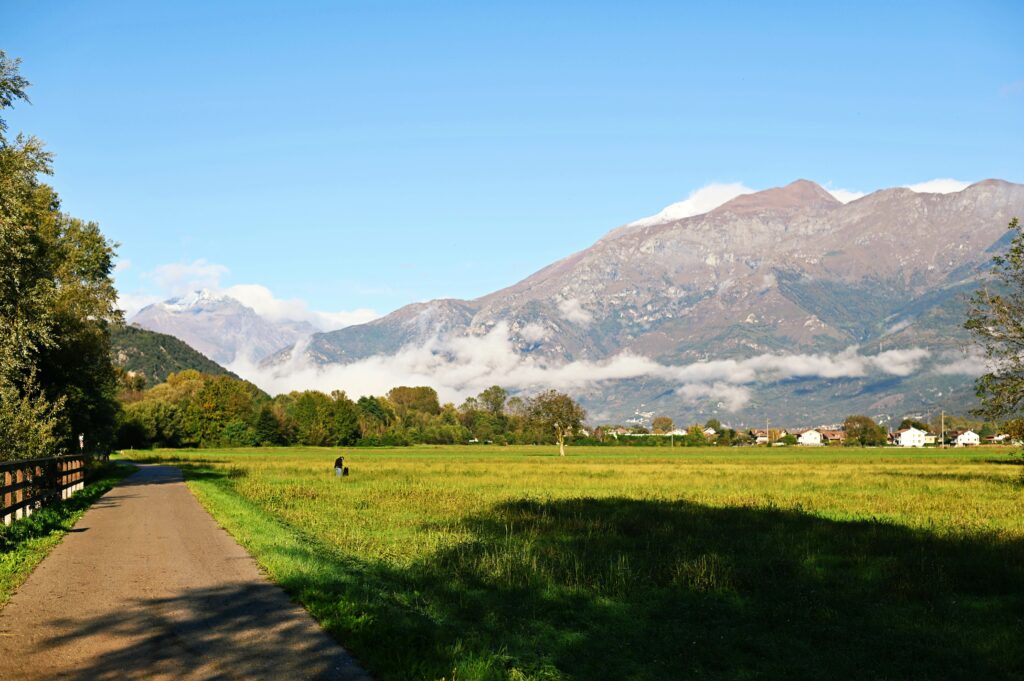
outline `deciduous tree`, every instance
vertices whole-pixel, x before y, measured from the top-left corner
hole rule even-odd
[[[583,421],[586,416],[585,410],[569,396],[554,390],[550,390],[534,396],[529,402],[530,421],[540,430],[554,433],[559,449],[560,456],[564,456],[566,439],[571,438],[582,426]]]
[[[875,446],[885,444],[887,437],[886,431],[868,416],[860,415],[851,415],[844,421],[844,429],[846,433],[846,445]]]
[[[673,420],[667,416],[657,416],[652,421],[652,428],[654,433],[661,434],[667,433],[673,430],[674,426]]]
[[[988,365],[988,371],[977,379],[976,392],[982,403],[978,413],[992,419],[1020,418],[1024,412],[1024,230],[1016,217],[1008,224],[1012,237],[1009,247],[1005,253],[994,256],[988,282],[972,296],[965,328],[970,331],[983,352]]]

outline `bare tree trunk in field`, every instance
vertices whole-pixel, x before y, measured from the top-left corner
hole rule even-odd
[[[565,456],[565,445],[564,436],[560,432],[558,438],[559,442],[560,456]]]

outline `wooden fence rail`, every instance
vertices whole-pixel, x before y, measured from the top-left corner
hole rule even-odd
[[[10,525],[14,520],[31,515],[34,510],[67,497],[84,487],[86,458],[82,456],[63,456],[58,457],[6,462],[0,463],[0,515],[5,525]]]

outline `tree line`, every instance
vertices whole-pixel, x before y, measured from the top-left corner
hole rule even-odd
[[[504,444],[559,444],[564,454],[565,441],[580,436],[586,412],[568,395],[550,389],[528,397],[510,396],[501,386],[492,386],[456,407],[453,403],[441,404],[436,391],[428,386],[396,387],[383,396],[363,396],[353,400],[343,391],[298,391],[271,397],[250,382],[224,375],[211,375],[192,370],[169,374],[167,381],[145,391],[127,374],[122,382],[116,440],[117,448],[177,447],[336,446],[391,446],[477,442]]]

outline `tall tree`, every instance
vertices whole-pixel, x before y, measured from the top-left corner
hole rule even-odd
[[[84,434],[89,448],[104,450],[112,441],[116,412],[116,377],[109,355],[109,326],[121,321],[111,276],[114,254],[113,245],[104,238],[96,224],[80,221],[61,212],[58,194],[38,178],[51,173],[51,157],[38,139],[18,134],[13,141],[6,137],[7,122],[0,118],[0,409],[17,424],[39,423],[32,445],[20,446],[17,437],[7,433],[2,439],[0,458],[53,454],[77,447],[78,434]],[[0,51],[0,111],[26,98],[25,91],[29,84],[18,72],[20,62]]]
[[[1015,217],[1009,224],[1012,237],[1008,250],[994,257],[988,282],[972,296],[965,328],[970,331],[983,350],[989,370],[977,379],[976,392],[982,404],[977,413],[994,420],[1021,417],[1024,410],[1024,229]]]
[[[478,402],[482,408],[496,416],[501,416],[504,411],[508,394],[506,390],[498,385],[494,385],[481,392],[477,397]]]
[[[531,398],[529,408],[530,419],[540,431],[553,432],[559,447],[560,456],[565,456],[565,443],[567,438],[571,438],[582,427],[582,423],[586,415],[585,410],[569,396],[554,390],[549,390]]]

